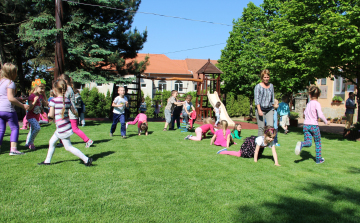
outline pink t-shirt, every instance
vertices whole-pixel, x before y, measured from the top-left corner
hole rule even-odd
[[[140,113],[138,114],[139,118],[139,121],[142,122],[146,122],[147,121],[147,117],[146,114],[142,113]]]
[[[223,135],[223,131],[224,130],[220,129],[215,132],[216,138],[214,144],[219,146],[226,147],[227,147],[227,137],[230,133],[231,135],[231,132],[228,128],[225,132],[225,136]]]
[[[214,129],[212,124],[206,124],[199,127],[202,129],[202,132],[205,138],[205,135],[210,129],[212,133],[215,134]]]
[[[39,98],[33,108],[33,109],[28,111],[26,117],[28,120],[32,118],[35,118],[38,122],[40,118],[41,109],[42,111],[41,103],[44,99],[42,95],[39,95]],[[31,94],[28,99],[29,103],[30,101],[34,101],[34,99],[36,96],[35,94]]]
[[[327,123],[327,121],[321,109],[321,106],[319,102],[315,100],[311,100],[307,105],[305,110],[304,113],[305,117],[304,124],[307,125],[318,125],[318,118],[322,119],[326,125]]]

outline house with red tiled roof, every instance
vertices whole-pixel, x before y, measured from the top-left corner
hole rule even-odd
[[[169,78],[173,77],[180,78],[199,78],[197,71],[204,66],[208,60],[206,59],[195,59],[175,60],[169,59],[166,55],[162,54],[138,54],[136,58],[132,60],[143,61],[147,55],[149,58],[149,64],[146,69],[142,75],[148,77],[162,77]],[[156,90],[170,90],[178,90],[180,94],[185,94],[191,91],[195,91],[197,86],[196,82],[191,81],[169,80],[154,80],[143,78],[140,81],[141,85],[141,89],[145,95],[153,98]],[[101,84],[92,83],[84,85],[90,88],[97,87],[99,91],[105,94],[109,90],[112,94],[113,84]],[[215,64],[218,62],[215,60],[211,60],[211,63]],[[128,85],[129,88],[136,88],[132,85]],[[124,78],[131,77],[131,75],[128,75]],[[132,62],[129,59],[127,62]]]

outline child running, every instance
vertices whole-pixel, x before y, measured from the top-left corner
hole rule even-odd
[[[215,113],[216,118],[215,127],[217,127],[218,122],[219,124],[221,111],[220,105],[221,107],[221,102],[219,102],[221,101],[217,102],[214,109],[213,110]]]
[[[38,123],[40,119],[40,114],[42,110],[42,104],[44,101],[45,84],[46,84],[45,80],[41,79],[36,79],[36,80],[32,82],[32,87],[33,89],[28,99],[28,102],[30,107],[26,115],[27,120],[30,124],[30,130],[27,136],[26,144],[25,147],[29,147],[30,149],[35,150],[36,148],[34,144],[34,141],[41,128],[40,127],[39,123]]]
[[[232,138],[235,139],[240,139],[243,138],[239,135],[241,135],[241,131],[242,127],[241,124],[235,124],[233,131],[231,133]]]
[[[67,83],[63,80],[60,79],[55,82],[53,87],[56,97],[51,100],[49,104],[50,107],[49,116],[55,118],[56,130],[49,142],[49,147],[46,159],[37,165],[50,165],[52,156],[53,156],[55,149],[55,144],[60,138],[66,150],[72,153],[76,156],[83,160],[85,166],[91,166],[92,162],[92,158],[86,156],[78,149],[72,146],[70,139],[70,137],[73,133],[71,123],[69,117],[69,108],[74,115],[78,115],[76,110],[69,99],[64,96],[67,90]]]
[[[295,155],[299,155],[303,147],[310,147],[312,144],[312,137],[314,137],[315,144],[316,150],[316,164],[322,164],[325,160],[321,155],[321,148],[322,150],[320,130],[318,124],[318,118],[322,119],[325,124],[330,124],[325,117],[322,112],[320,103],[317,101],[320,94],[320,89],[314,85],[309,86],[309,95],[311,99],[308,103],[304,112],[305,118],[303,127],[304,137],[304,142],[297,142],[295,149]]]
[[[206,138],[206,133],[210,130],[212,134],[215,134],[213,125],[212,124],[213,122],[211,118],[209,117],[203,120],[204,125],[201,126],[195,129],[196,136],[189,135],[185,137],[185,140],[189,139],[190,140],[197,141],[201,141],[202,139],[203,138],[201,137]]]
[[[220,123],[220,129],[216,131],[214,135],[211,140],[210,145],[214,144],[215,145],[224,147],[229,148],[230,144],[233,143],[233,140],[231,136],[231,132],[228,128],[227,130],[228,124],[229,123],[225,120],[222,120]]]
[[[113,114],[113,122],[110,131],[110,136],[112,137],[114,132],[115,132],[117,125],[118,122],[122,123],[121,124],[121,130],[120,130],[122,138],[126,138],[126,132],[125,113],[125,107],[128,107],[128,100],[126,96],[125,98],[125,89],[124,87],[120,87],[119,86],[118,91],[119,96],[116,97],[113,102],[112,105],[114,107]]]
[[[139,113],[134,120],[134,121],[126,123],[126,130],[128,127],[128,125],[135,125],[137,122],[138,126],[138,134],[140,137],[141,133],[141,132],[145,132],[146,137],[148,134],[148,127],[147,118],[146,114],[142,113]]]
[[[229,155],[240,157],[249,158],[254,158],[254,162],[257,162],[259,157],[261,157],[265,147],[271,148],[275,164],[273,165],[279,166],[277,155],[275,147],[273,140],[274,140],[276,134],[276,130],[272,127],[267,125],[264,129],[264,134],[263,136],[259,136],[257,137],[253,136],[246,138],[245,142],[241,145],[241,149],[238,151],[227,151],[227,149],[223,149],[217,152],[218,154]]]

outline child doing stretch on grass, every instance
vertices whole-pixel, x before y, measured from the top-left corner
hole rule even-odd
[[[243,138],[239,135],[241,135],[241,131],[242,127],[241,124],[236,124],[232,132],[231,133],[232,138],[235,139],[240,139]]]
[[[9,155],[20,155],[25,154],[17,150],[17,146],[19,133],[19,127],[17,114],[15,110],[14,105],[27,110],[29,107],[29,105],[23,104],[17,100],[14,96],[16,87],[14,81],[17,76],[17,69],[15,65],[9,63],[5,63],[0,71],[0,132],[0,150],[2,144],[4,135],[6,130],[6,123],[8,123],[10,127],[11,131],[10,140],[10,151]]]
[[[26,144],[25,146],[28,147],[33,150],[35,149],[34,141],[41,128],[40,127],[39,123],[38,123],[40,119],[40,114],[42,111],[42,103],[45,103],[44,99],[45,87],[46,82],[42,79],[36,79],[36,80],[32,82],[32,90],[30,95],[28,99],[28,102],[30,107],[26,115],[27,120],[30,124],[30,130],[27,137]]]
[[[221,102],[219,102],[221,101],[217,102],[214,109],[213,110],[215,113],[216,118],[215,127],[217,127],[218,122],[219,124],[221,111],[220,105],[221,107]]]
[[[202,139],[202,135],[204,139],[205,137],[206,139],[206,133],[210,130],[212,134],[215,134],[214,129],[212,124],[213,122],[211,118],[209,117],[203,120],[204,125],[201,126],[195,129],[196,136],[188,135],[186,138],[185,136],[185,140],[190,139],[188,140],[201,141]]]
[[[146,114],[142,113],[140,113],[135,117],[134,121],[126,123],[126,130],[128,127],[128,125],[135,125],[137,122],[138,126],[138,135],[140,136],[142,131],[143,133],[144,131],[145,135],[148,135],[148,127],[147,118]]]
[[[54,92],[56,96],[50,101],[49,105],[50,107],[49,116],[54,118],[56,125],[56,130],[49,142],[49,147],[46,159],[37,165],[50,165],[52,157],[54,153],[55,149],[55,145],[58,140],[61,139],[65,149],[81,159],[84,162],[85,166],[90,166],[92,163],[92,159],[86,156],[78,149],[72,146],[70,139],[70,137],[73,133],[71,123],[69,117],[69,109],[76,117],[77,112],[69,99],[64,96],[67,90],[67,83],[63,80],[59,79],[53,84]]]
[[[322,150],[320,130],[318,124],[318,118],[322,119],[325,124],[329,124],[324,116],[322,112],[320,103],[317,101],[320,94],[320,89],[314,85],[309,86],[309,95],[311,99],[308,103],[304,112],[305,116],[304,124],[303,126],[304,138],[304,142],[297,142],[295,149],[295,155],[299,155],[303,147],[310,147],[312,144],[312,137],[314,137],[315,144],[316,150],[316,164],[322,164],[325,160],[321,155],[321,148]]]
[[[229,123],[225,120],[221,120],[223,121],[220,121],[220,126],[219,130],[217,130],[211,140],[210,145],[214,144],[215,145],[224,147],[229,148],[229,147],[233,142],[233,140],[231,136],[231,132],[228,128],[227,130],[228,124]]]
[[[249,158],[254,158],[254,162],[257,162],[259,157],[261,157],[265,147],[271,148],[275,164],[273,165],[279,166],[277,155],[275,147],[273,140],[274,140],[276,134],[276,130],[272,127],[267,125],[264,129],[264,134],[263,136],[259,136],[257,137],[253,136],[246,138],[245,142],[241,145],[241,149],[238,151],[227,151],[227,149],[223,149],[217,152],[218,154],[229,155],[240,157]]]

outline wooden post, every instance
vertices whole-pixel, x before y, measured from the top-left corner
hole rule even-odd
[[[64,61],[63,42],[63,33],[62,31],[58,31],[57,34],[56,38],[55,53],[55,61],[54,78],[55,81],[58,77],[58,76],[64,73]],[[56,27],[58,30],[61,29],[62,27],[63,17],[63,13],[62,0],[55,0],[55,11]]]

